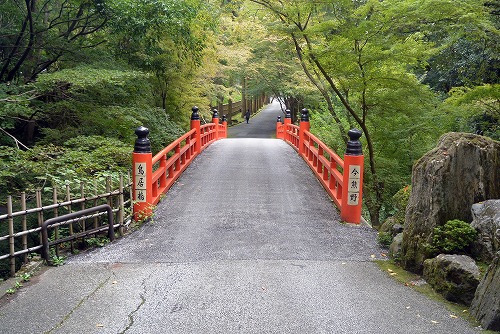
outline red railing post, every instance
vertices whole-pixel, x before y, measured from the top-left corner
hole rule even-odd
[[[350,139],[347,144],[346,152],[344,156],[343,185],[341,211],[341,219],[346,222],[350,223],[359,224],[361,220],[362,197],[363,175],[363,171],[364,157],[362,153],[362,147],[359,139],[363,133],[359,130],[355,129],[351,129],[348,133]]]
[[[284,128],[284,132],[283,139],[286,141],[290,141],[290,139],[288,135],[288,125],[292,123],[291,113],[290,109],[286,109],[285,111]]]
[[[217,140],[219,139],[219,118],[218,111],[217,109],[213,109],[213,113],[212,122],[213,123],[215,124],[215,128],[214,139]]]
[[[222,118],[223,134],[223,138],[227,138],[227,116],[225,115],[224,114]]]
[[[309,114],[308,116],[309,111],[305,108],[301,110],[303,111],[302,112],[299,130],[299,152],[302,156],[305,152],[305,132],[308,132],[310,129]]]
[[[283,125],[281,121],[281,116],[279,116],[277,117],[276,128],[276,138],[279,139],[284,139],[283,129]]]
[[[153,202],[152,197],[152,156],[150,142],[148,138],[149,130],[146,128],[141,126],[135,130],[137,137],[134,148],[133,157],[133,166],[134,170],[133,177],[133,207],[134,219],[138,221],[146,218],[152,215],[152,206]]]
[[[194,144],[195,149],[195,153],[196,155],[200,153],[201,153],[201,135],[200,122],[200,118],[198,113],[199,109],[196,105],[192,109],[191,121],[190,126],[191,124],[191,129],[196,129],[195,140],[195,146]]]

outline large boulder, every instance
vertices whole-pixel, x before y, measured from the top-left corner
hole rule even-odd
[[[475,292],[479,282],[480,274],[479,269],[473,259],[465,255],[456,255],[440,254],[435,258],[425,260],[424,264],[423,275],[424,279],[432,286],[435,291],[441,294],[449,301],[470,305],[474,297]]]
[[[495,259],[490,265],[485,275],[481,281],[476,291],[471,307],[471,314],[475,316],[480,322],[483,328],[490,330],[500,331],[500,252],[498,252]]]
[[[474,204],[472,207],[472,212],[473,220],[471,224],[478,232],[478,237],[476,242],[474,243],[472,252],[475,258],[482,260],[489,263],[495,256],[496,252],[500,250],[500,199],[496,199]]]
[[[441,137],[436,148],[427,153],[414,165],[412,175],[412,188],[406,212],[401,253],[403,266],[410,271],[421,273],[424,260],[435,255],[430,253],[428,245],[432,240],[433,229],[438,226],[443,225],[449,220],[458,219],[468,222],[472,222],[471,208],[473,204],[490,199],[500,198],[500,146],[500,142],[479,135],[460,133],[448,133]]]

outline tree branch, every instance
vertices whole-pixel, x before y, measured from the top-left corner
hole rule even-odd
[[[12,135],[2,128],[0,128],[0,131],[4,132],[7,135],[12,139],[15,141],[16,145],[17,148],[20,149],[19,146],[20,145],[27,150],[29,150],[29,148]]]

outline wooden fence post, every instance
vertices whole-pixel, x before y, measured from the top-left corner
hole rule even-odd
[[[346,222],[350,223],[359,224],[361,220],[362,199],[363,171],[364,157],[362,153],[362,146],[359,139],[363,133],[357,129],[352,129],[347,133],[350,139],[347,144],[347,148],[344,157],[343,182],[341,213],[341,219]]]
[[[134,171],[133,175],[134,200],[133,211],[135,220],[138,221],[151,216],[152,212],[152,153],[149,139],[147,137],[150,131],[146,128],[141,126],[135,130],[137,137],[134,148],[133,157],[133,167]]]
[[[299,129],[299,152],[302,156],[303,155],[305,151],[304,147],[305,143],[305,132],[308,132],[310,129],[309,115],[307,114],[309,113],[308,109],[304,108],[302,111],[301,119]]]

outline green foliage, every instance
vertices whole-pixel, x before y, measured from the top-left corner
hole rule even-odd
[[[66,261],[66,257],[62,256],[52,255],[50,258],[50,264],[53,266],[60,266],[64,265],[65,261]]]
[[[383,247],[388,248],[391,244],[393,239],[391,234],[387,232],[379,232],[377,236],[377,242]]]
[[[85,239],[86,244],[90,247],[103,247],[110,242],[109,238],[101,236],[99,237],[97,237]]]
[[[392,214],[395,219],[395,223],[399,224],[404,225],[406,208],[408,204],[411,191],[411,186],[405,186],[396,193],[392,198],[392,202],[393,210]]]
[[[465,251],[470,244],[476,240],[477,236],[477,231],[466,222],[459,220],[450,220],[445,225],[434,228],[432,247],[438,253],[444,253],[451,254]]]
[[[447,125],[450,131],[457,131],[473,133],[484,135],[496,140],[500,140],[500,84],[487,84],[472,88],[462,87],[458,87],[451,90],[448,97],[441,106],[441,110],[447,114],[449,122]]]
[[[2,193],[16,195],[22,191],[30,191],[47,186],[55,186],[61,190],[67,185],[76,185],[78,188],[81,182],[87,183],[89,189],[93,189],[94,179],[112,176],[117,179],[120,174],[126,174],[130,168],[131,160],[132,146],[123,143],[116,139],[97,136],[80,136],[65,142],[63,146],[47,145],[38,145],[27,151],[22,151],[8,147],[3,147],[0,151],[0,189]],[[6,199],[1,197],[0,202]]]

